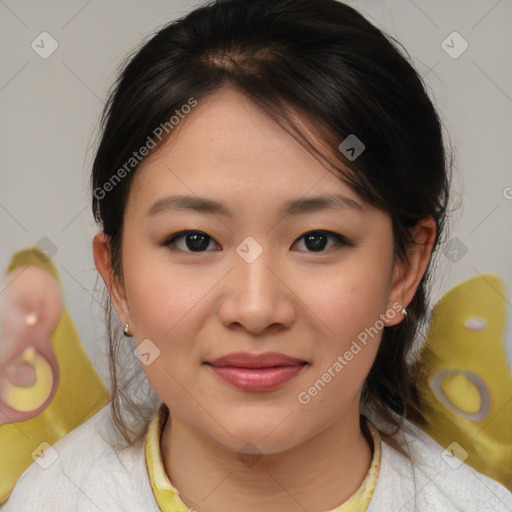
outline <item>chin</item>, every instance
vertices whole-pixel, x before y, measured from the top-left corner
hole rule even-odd
[[[215,442],[238,455],[247,454],[259,455],[280,453],[295,447],[306,439],[304,430],[298,431],[295,423],[289,422],[285,425],[282,418],[278,419],[272,418],[262,418],[261,414],[251,416],[247,415],[238,422],[234,421],[222,423],[223,428],[215,429],[215,435],[210,428],[207,429],[208,435],[214,438]]]

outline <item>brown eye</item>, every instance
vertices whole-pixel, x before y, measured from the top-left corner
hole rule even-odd
[[[353,245],[343,236],[333,232],[322,230],[318,230],[314,231],[311,231],[301,236],[297,241],[304,240],[304,244],[308,252],[324,252],[328,244],[329,238],[334,242],[326,249],[329,250],[341,246],[349,246]]]
[[[172,249],[176,248],[185,252],[206,252],[211,241],[215,241],[210,236],[203,232],[199,231],[184,231],[174,235],[166,240],[163,245]]]

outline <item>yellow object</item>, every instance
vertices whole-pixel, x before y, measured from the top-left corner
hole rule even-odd
[[[465,463],[512,490],[512,378],[505,354],[505,330],[507,306],[504,284],[497,275],[483,275],[463,282],[446,293],[434,308],[428,334],[420,353],[422,369],[419,381],[420,394],[425,406],[425,413],[428,424],[424,430],[445,448],[457,442],[456,448]]]
[[[16,482],[24,471],[34,460],[31,454],[44,442],[52,445],[69,432],[88,420],[110,401],[110,394],[90,362],[82,346],[77,333],[65,307],[61,319],[51,338],[52,346],[59,364],[60,382],[54,399],[38,416],[18,423],[0,425],[0,504],[6,503]],[[60,283],[59,277],[53,264],[43,252],[35,248],[31,248],[15,253],[8,268],[7,274],[24,265],[36,265],[46,270]],[[37,355],[29,353],[25,357],[35,363],[37,378],[48,378],[42,362],[37,359]],[[47,388],[48,382],[43,381],[38,384],[42,386],[39,398],[44,394],[43,388]],[[26,322],[35,322],[38,318],[28,318]],[[13,394],[14,400],[20,397]]]
[[[467,377],[461,373],[453,375],[448,374],[444,376],[441,382],[441,389],[447,399],[457,408],[467,414],[477,414],[482,408],[482,401],[480,393],[477,386]]]
[[[46,359],[33,347],[28,347],[6,370],[8,377],[5,388],[0,390],[4,401],[13,408],[19,411],[31,411],[36,409],[40,406],[47,400],[51,393],[54,381],[52,368]],[[10,374],[13,375],[20,371],[28,371],[34,375],[32,382],[13,383],[11,381]]]
[[[26,323],[31,326],[36,324],[37,322],[37,315],[34,313],[30,313],[25,319]]]
[[[189,512],[196,508],[188,508],[181,498],[178,491],[171,482],[168,476],[164,464],[160,444],[161,437],[163,428],[169,416],[169,409],[163,402],[158,409],[149,426],[145,442],[146,464],[150,481],[155,498],[162,512]],[[373,454],[368,473],[356,492],[344,503],[329,512],[353,512],[366,510],[370,502],[377,483],[381,460],[381,439],[378,429],[366,418],[366,424],[373,441]]]

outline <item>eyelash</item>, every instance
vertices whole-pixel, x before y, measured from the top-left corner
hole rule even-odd
[[[312,254],[319,253],[326,253],[331,251],[331,250],[340,248],[344,246],[353,248],[354,244],[340,234],[326,230],[311,230],[300,236],[294,243],[294,244],[303,239],[310,234],[319,234],[326,235],[334,240],[334,246],[328,249],[319,251],[300,251],[303,252],[307,252]],[[162,244],[162,246],[167,247],[171,250],[180,250],[183,252],[191,254],[200,254],[212,251],[193,251],[180,249],[175,247],[175,243],[189,234],[201,234],[213,241],[216,241],[204,232],[197,230],[186,230],[174,234],[167,238]]]

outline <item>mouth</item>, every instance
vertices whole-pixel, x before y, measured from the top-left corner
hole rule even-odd
[[[302,372],[304,368],[310,364],[304,360],[273,352],[269,352],[261,354],[239,353],[230,354],[204,363],[219,377],[235,387],[247,391],[269,391],[277,388]]]

